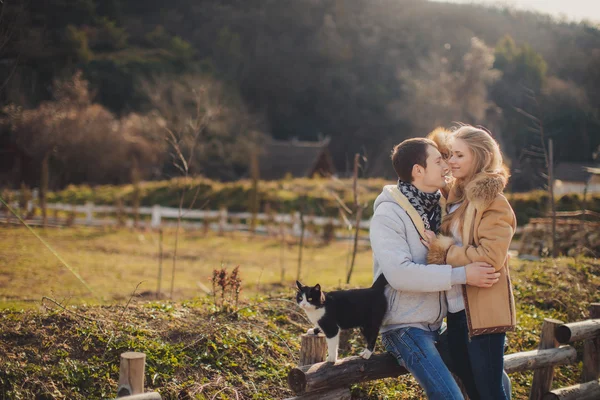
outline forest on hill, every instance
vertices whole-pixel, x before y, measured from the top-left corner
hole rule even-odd
[[[500,142],[513,170],[512,190],[527,190],[544,185],[543,137],[554,139],[555,161],[593,162],[600,144],[600,30],[591,23],[567,23],[545,15],[508,9],[430,2],[423,0],[300,0],[289,2],[274,0],[173,0],[166,2],[155,0],[5,0],[0,6],[0,146],[20,152],[20,159],[7,157],[0,161],[1,183],[17,184],[11,171],[21,170],[19,179],[32,186],[38,185],[45,165],[50,168],[49,186],[57,189],[71,183],[124,183],[138,179],[162,179],[181,174],[173,165],[173,154],[195,154],[185,173],[232,181],[248,175],[249,154],[268,138],[312,140],[329,135],[332,158],[339,172],[348,171],[355,153],[362,153],[368,161],[361,172],[363,176],[391,177],[389,154],[392,146],[407,137],[422,136],[438,125],[449,126],[458,121],[487,126]]]

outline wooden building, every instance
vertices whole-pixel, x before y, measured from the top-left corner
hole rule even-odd
[[[263,180],[276,180],[288,177],[298,178],[302,177],[325,176],[330,176],[335,174],[335,170],[328,147],[331,139],[328,137],[322,140],[314,142],[296,140],[284,141],[272,140],[266,143],[262,149],[258,157],[259,169],[259,177]]]

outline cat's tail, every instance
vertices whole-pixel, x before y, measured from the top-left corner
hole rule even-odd
[[[381,273],[378,277],[373,284],[371,288],[382,291],[388,283],[388,282],[383,273]]]

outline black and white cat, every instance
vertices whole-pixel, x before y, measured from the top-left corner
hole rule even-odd
[[[308,330],[307,334],[317,334],[321,331],[325,334],[328,348],[327,362],[336,362],[339,343],[339,330],[359,327],[368,344],[360,356],[367,359],[372,355],[381,325],[387,309],[387,301],[383,291],[388,282],[382,273],[370,288],[343,290],[328,292],[323,292],[319,284],[312,287],[303,285],[297,280],[298,291],[296,300],[298,304],[306,313],[310,321],[315,327]]]

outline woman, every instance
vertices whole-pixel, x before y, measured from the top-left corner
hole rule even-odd
[[[448,194],[445,216],[441,228],[442,236],[430,239],[428,260],[429,264],[450,264],[457,267],[476,261],[488,262],[500,275],[498,282],[488,289],[456,284],[447,294],[448,304],[448,343],[456,373],[464,384],[470,399],[508,399],[510,395],[504,391],[502,383],[505,333],[516,326],[514,302],[508,268],[508,251],[516,226],[516,219],[513,211],[503,193],[509,174],[503,163],[501,152],[497,143],[485,130],[466,125],[460,127],[449,135],[448,141],[450,153],[449,163],[454,180]]]

